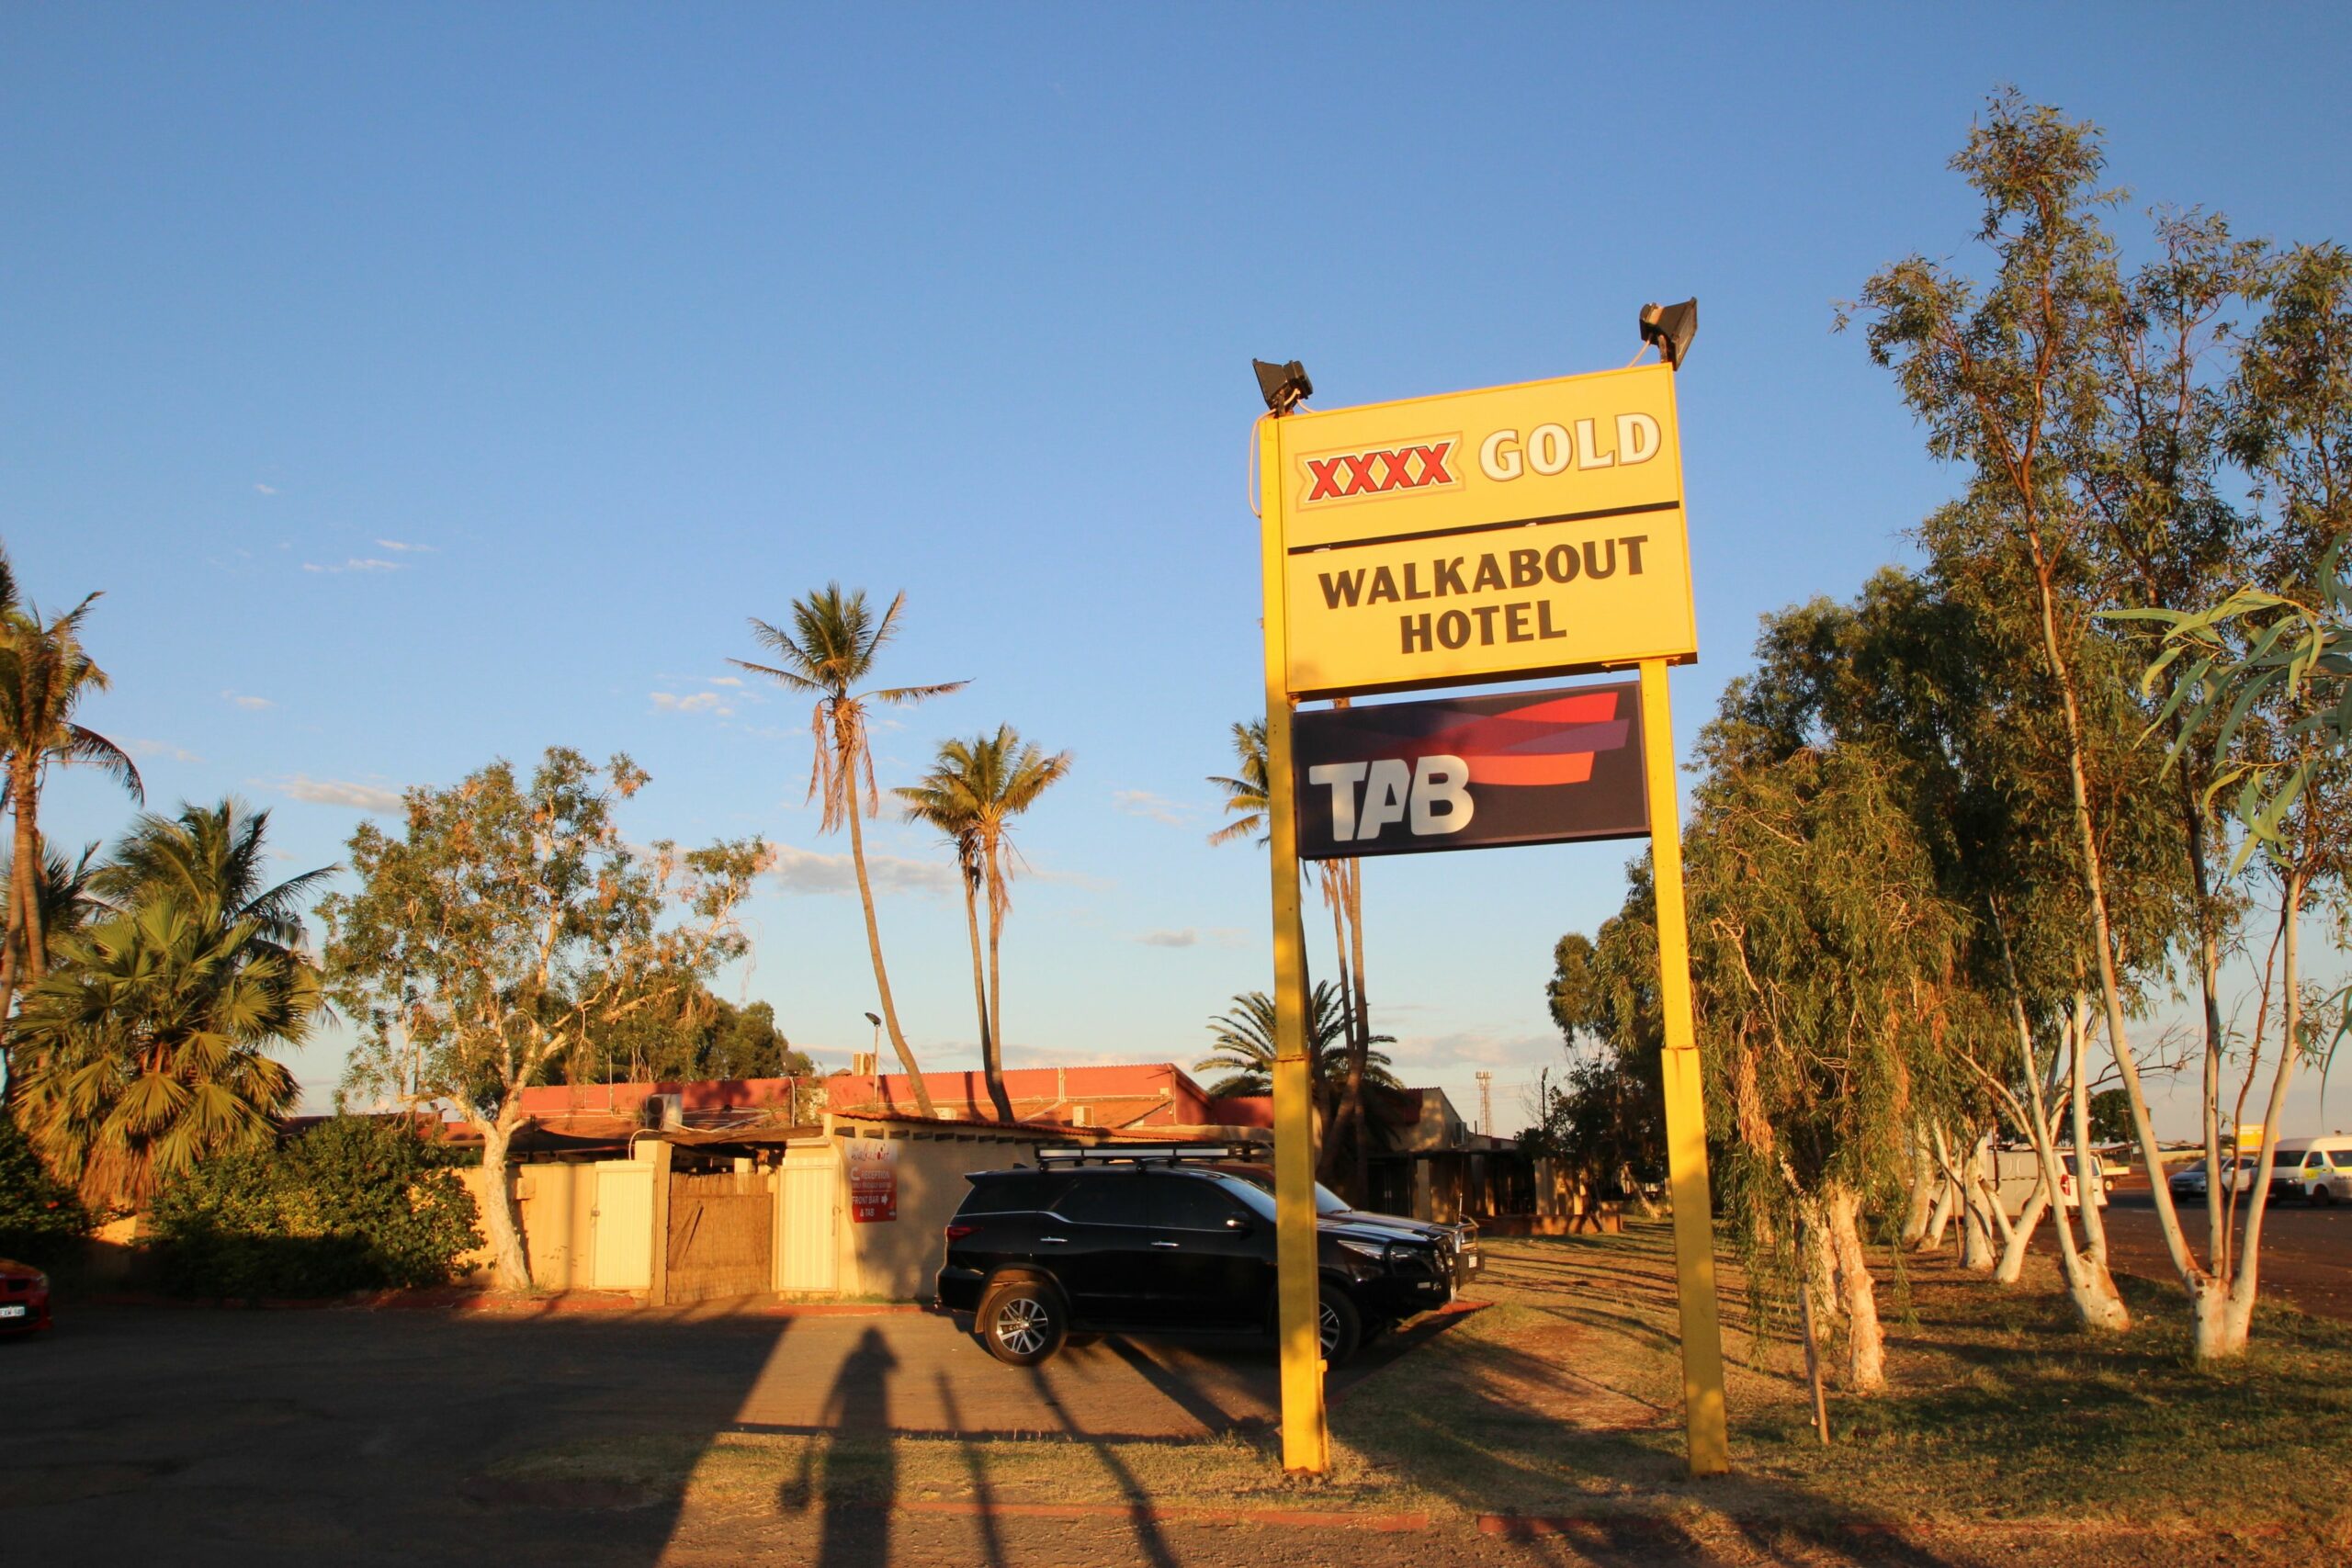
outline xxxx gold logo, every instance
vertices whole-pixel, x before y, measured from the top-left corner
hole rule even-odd
[[[1460,481],[1454,470],[1459,435],[1419,439],[1389,447],[1303,457],[1309,485],[1303,504],[1368,498],[1399,491],[1458,488]]]

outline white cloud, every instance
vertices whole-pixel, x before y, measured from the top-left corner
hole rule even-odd
[[[708,712],[722,717],[732,716],[734,710],[726,705],[720,694],[707,691],[683,696],[673,693],[656,692],[649,694],[657,710],[689,714]]]
[[[338,565],[323,565],[306,561],[302,568],[307,573],[337,574],[347,572],[382,572],[401,570],[399,563],[370,558],[353,558]]]
[[[731,676],[719,676],[712,679],[709,683],[715,686],[732,688],[743,688],[746,683],[741,678]]]
[[[1227,950],[1239,949],[1248,944],[1248,933],[1234,928],[1213,927],[1150,931],[1128,939],[1139,944],[1155,948],[1180,949],[1205,946]]]
[[[1475,1027],[1434,1034],[1403,1034],[1386,1050],[1400,1066],[1417,1066],[1423,1069],[1460,1065],[1491,1067],[1552,1063],[1561,1054],[1562,1039],[1555,1033],[1508,1033],[1498,1029]]]
[[[335,780],[316,780],[299,774],[278,783],[276,787],[288,797],[307,802],[345,807],[369,812],[394,813],[403,809],[404,803],[399,791],[368,784]]]
[[[220,694],[223,698],[244,709],[257,711],[274,707],[276,704],[270,699],[252,694],[242,694],[232,689],[226,689]]]
[[[253,487],[255,491],[264,495],[274,495],[278,493],[276,488],[265,483],[255,482]]]
[[[1158,930],[1143,933],[1132,939],[1140,944],[1151,947],[1176,949],[1192,948],[1200,942],[1200,933],[1194,928],[1186,928],[1180,931],[1169,930]]]
[[[1173,800],[1148,790],[1135,789],[1119,789],[1113,792],[1112,798],[1114,807],[1123,813],[1178,827],[1190,826],[1199,818],[1201,807]]]
[[[770,874],[784,890],[794,893],[822,894],[854,892],[856,885],[854,864],[850,854],[826,854],[788,846],[776,846]],[[944,896],[959,891],[958,876],[952,863],[870,852],[865,858],[869,880],[876,893],[911,893],[927,896]]]
[[[201,763],[206,760],[199,755],[176,745],[160,740],[133,739],[125,743],[126,748],[133,756],[142,758],[163,758],[185,763]]]
[[[378,547],[396,553],[436,553],[436,547],[421,544],[405,542],[386,538],[379,538],[374,541]]]

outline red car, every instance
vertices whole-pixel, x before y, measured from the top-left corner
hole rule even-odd
[[[32,1267],[0,1258],[0,1335],[32,1332],[51,1327],[50,1282],[46,1274]]]

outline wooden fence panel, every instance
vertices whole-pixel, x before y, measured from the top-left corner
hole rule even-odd
[[[674,1173],[671,1176],[670,1230],[667,1246],[667,1302],[672,1304],[763,1293],[772,1290],[773,1194],[763,1186],[747,1191],[747,1182],[731,1173],[698,1174]]]

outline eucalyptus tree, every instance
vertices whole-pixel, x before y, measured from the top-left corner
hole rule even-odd
[[[1627,911],[1605,920],[1596,940],[1577,932],[1566,933],[1554,946],[1554,974],[1544,987],[1547,1006],[1562,1034],[1568,1059],[1559,1088],[1543,1079],[1532,1141],[1541,1151],[1567,1163],[1589,1187],[1611,1183],[1649,1216],[1657,1213],[1645,1190],[1645,1177],[1665,1168],[1661,1035],[1653,1032],[1657,971],[1638,972],[1628,952],[1627,934],[1646,919],[1654,937],[1654,900],[1645,863],[1636,863],[1626,901]]]
[[[1884,760],[1891,796],[1911,818],[1938,893],[1962,919],[1955,968],[1943,984],[1950,1027],[1943,1048],[1917,1064],[1917,1123],[1909,1131],[1913,1188],[1903,1232],[1907,1240],[1937,1234],[1955,1201],[1965,1213],[1963,1261],[2013,1282],[2040,1221],[2053,1218],[2071,1294],[2086,1325],[2120,1327],[2128,1321],[2108,1269],[2105,1238],[2095,1207],[2074,1217],[2049,1205],[2060,1188],[2057,1147],[2068,1109],[2084,1121],[2095,1076],[2085,1056],[2091,1031],[2075,1026],[2091,956],[2085,940],[2064,753],[2041,718],[2052,702],[2031,628],[2012,613],[2016,596],[1985,585],[1985,558],[1947,551],[1928,576],[1884,569],[1848,605],[1821,599],[1767,618],[1754,671],[1730,687],[1710,744],[1716,761],[1778,761],[1804,749],[1862,744]],[[2158,767],[2134,749],[2135,711],[2103,680],[2086,692],[2085,736],[2098,832],[2118,876],[2114,915],[2128,949],[2162,954],[2184,925],[2173,828]],[[2014,1227],[1981,1173],[1981,1153],[2007,1122],[2038,1150],[2042,1182]],[[1941,541],[1983,525],[1964,505],[1939,512],[1928,531]],[[2089,650],[2098,672],[2112,669],[2112,642]],[[2069,1226],[2086,1231],[2078,1250]]]
[[[527,1122],[522,1093],[561,1062],[580,1058],[593,1032],[705,987],[718,965],[746,951],[736,913],[771,856],[761,840],[723,841],[685,852],[665,840],[640,850],[623,837],[616,811],[648,778],[626,755],[597,768],[572,749],[550,748],[526,781],[502,759],[446,789],[410,789],[404,827],[397,837],[364,823],[348,844],[358,887],[321,901],[333,998],[356,1034],[343,1093],[420,1108],[449,1107],[482,1139],[484,1170],[495,1173],[483,1213],[498,1278],[509,1289],[528,1289],[531,1275],[508,1173],[513,1139]]]
[[[2196,347],[2233,299],[2260,288],[2259,256],[2233,244],[2221,227],[2177,224],[2154,269],[2128,275],[2103,217],[2119,197],[2099,186],[2106,158],[2097,129],[2007,94],[1996,98],[1953,162],[1984,203],[1977,234],[1993,264],[1981,284],[1951,264],[1915,254],[1871,278],[1859,303],[1873,359],[1892,368],[1904,399],[1927,427],[1929,452],[1964,472],[1964,494],[1921,530],[1939,576],[1978,592],[1998,623],[2026,630],[2041,668],[2041,699],[2017,711],[2031,743],[2058,760],[2066,790],[2061,810],[2090,953],[2086,986],[2132,1108],[2135,1138],[2151,1170],[2162,1168],[2139,1054],[2131,1036],[2134,986],[2160,980],[2175,950],[2200,943],[2194,931],[2133,939],[2126,906],[2136,893],[2100,831],[2100,792],[2117,780],[2099,772],[2101,694],[2116,691],[2114,635],[2092,618],[2131,579],[2136,594],[2183,592],[2181,580],[2231,558],[2233,525],[2209,475],[2215,427]],[[2190,1300],[2199,1357],[2229,1353],[2223,1281],[2193,1255],[2165,1185],[2153,1194],[2166,1250]],[[2189,880],[2197,919],[2215,927],[2219,902],[2197,898],[2189,868],[2206,860],[2177,818],[2169,881]],[[2151,414],[2157,395],[2182,400],[2177,414]],[[2209,1010],[2208,1059],[2222,1050]],[[2160,886],[2154,903],[2179,900]]]
[[[2245,1346],[2255,1303],[2268,1176],[2291,1076],[2301,1061],[2328,1059],[2318,1035],[2318,999],[2302,978],[2302,913],[2313,898],[2330,900],[2342,925],[2352,847],[2352,589],[2344,569],[2352,540],[2352,479],[2344,468],[2352,443],[2352,254],[2334,244],[2299,246],[2279,260],[2267,307],[2241,346],[2234,383],[2231,449],[2251,474],[2266,527],[2235,591],[2202,605],[2116,611],[2114,620],[2153,626],[2163,637],[2140,686],[2165,704],[2149,728],[2178,767],[2203,776],[2202,799],[2219,805],[2237,839],[2230,870],[2250,867],[2268,883],[2276,915],[2239,1098],[2252,1091],[2274,1017],[2277,1026],[2256,1187],[2246,1197],[2242,1233],[2223,1207],[2220,1181],[2209,1181],[2209,1211],[2215,1214],[2209,1259],[2219,1305],[2199,1319],[2200,1351],[2225,1355]],[[2209,1109],[2208,1172],[2219,1171],[2218,1120]]]
[[[791,692],[817,698],[810,714],[814,753],[808,798],[821,802],[821,831],[831,832],[846,824],[882,1017],[920,1111],[927,1118],[933,1111],[926,1084],[899,1022],[884,958],[862,834],[862,819],[880,811],[867,731],[869,705],[909,705],[961,689],[964,682],[861,691],[854,689],[870,678],[881,650],[895,635],[906,596],[900,592],[877,616],[862,590],[844,592],[836,581],[792,603],[788,627],[752,618],[753,638],[782,660],[780,667],[735,659],[730,663],[774,679]]]
[[[83,626],[99,594],[92,593],[71,610],[44,619],[37,607],[15,603],[12,577],[0,605],[0,767],[5,767],[5,791],[14,819],[14,865],[29,873],[12,879],[5,946],[0,946],[0,1016],[4,1016],[20,984],[40,979],[49,966],[44,914],[37,879],[45,856],[38,821],[40,797],[51,767],[86,764],[117,780],[135,799],[143,800],[143,786],[134,762],[119,746],[76,721],[74,715],[87,696],[108,688],[110,682],[82,644]]]
[[[1847,1325],[1849,1386],[1860,1393],[1883,1387],[1883,1346],[1865,1247],[1865,1211],[1897,1209],[1910,1170],[1905,1134],[1917,1122],[1921,1082],[1953,1020],[1949,982],[1960,962],[1966,920],[1939,889],[1932,857],[1894,786],[1891,759],[1862,744],[1841,744],[1768,761],[1743,756],[1737,739],[1717,727],[1702,745],[1712,770],[1696,795],[1686,848],[1698,1035],[1714,1112],[1734,1134],[1725,1143],[1721,1185],[1749,1250],[1807,1283],[1830,1274]]]
[[[988,919],[988,961],[982,1037],[984,1070],[991,1100],[1001,1120],[1012,1119],[1001,1077],[1002,1044],[1001,940],[1012,902],[1010,888],[1018,854],[1009,836],[1012,820],[1030,809],[1047,789],[1068,776],[1073,761],[1069,751],[1047,754],[1006,725],[1000,725],[995,733],[942,742],[933,769],[916,787],[897,790],[911,816],[941,829],[956,846],[967,890],[967,921],[977,932],[973,894],[974,871],[986,887]]]

